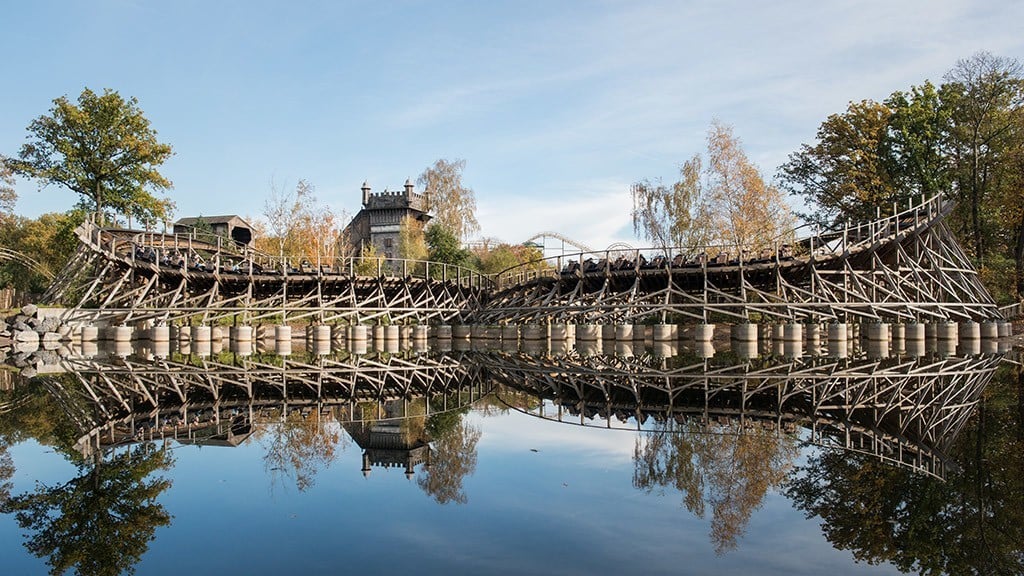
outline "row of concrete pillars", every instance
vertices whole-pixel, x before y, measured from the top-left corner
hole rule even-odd
[[[869,356],[884,358],[893,355],[922,356],[929,352],[966,355],[1001,352],[1012,327],[1007,323],[946,323],[924,324],[737,324],[729,326],[729,338],[715,344],[715,325],[581,325],[563,324],[508,326],[453,325],[425,326],[314,325],[306,327],[301,349],[322,355],[344,350],[354,353],[414,351],[426,352],[428,339],[434,340],[429,347],[439,350],[500,350],[545,354],[566,353],[574,348],[583,355],[600,354],[632,355],[637,347],[651,346],[654,355],[672,357],[685,348],[702,357],[711,357],[718,349],[730,349],[742,357],[755,357],[764,353],[796,358],[807,354],[844,358],[865,349]],[[114,326],[101,331],[87,325],[78,335],[87,354],[97,352],[97,339],[114,344],[109,351],[119,354],[132,354],[132,342],[150,342],[144,349],[161,356],[172,351],[188,354],[218,354],[226,349],[242,355],[266,351],[288,356],[294,351],[293,338],[303,339],[290,325],[248,326],[154,326],[134,329],[128,326]]]
[[[306,340],[411,340],[433,338],[440,339],[559,340],[670,341],[675,340],[714,341],[717,327],[713,324],[679,325],[670,324],[648,325],[555,324],[546,324],[490,326],[482,325],[312,325],[305,328]],[[841,323],[821,324],[754,324],[744,323],[731,325],[729,331],[731,339],[741,341],[799,341],[864,339],[870,341],[927,340],[976,340],[1005,338],[1013,334],[1010,322],[965,322],[958,323],[945,322],[896,324],[878,323],[852,324]],[[290,340],[298,336],[290,325],[230,326],[165,326],[136,327],[121,325],[101,330],[95,326],[83,326],[79,333],[80,341],[110,340],[115,341],[148,340],[156,342],[174,340],[208,341],[228,339],[241,342],[267,339]]]

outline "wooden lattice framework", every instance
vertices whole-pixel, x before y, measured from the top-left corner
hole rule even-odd
[[[319,414],[325,410],[360,408],[356,413],[372,419],[383,419],[385,402],[408,402],[423,398],[441,400],[433,405],[427,402],[425,415],[459,408],[489,393],[477,364],[464,362],[459,355],[421,356],[350,356],[341,358],[232,357],[231,361],[197,358],[142,360],[133,358],[69,359],[62,363],[73,382],[52,376],[42,379],[49,392],[83,434],[76,445],[85,452],[158,437],[192,438],[199,430],[222,429],[240,415],[250,423],[261,413],[274,412],[284,414],[297,410]],[[171,419],[175,425],[162,424]]]
[[[245,323],[271,320],[282,323],[304,319],[319,322],[383,322],[412,324],[433,321],[456,322],[481,305],[480,298],[494,282],[481,273],[456,266],[414,260],[345,258],[326,266],[301,265],[298,269],[280,259],[239,247],[220,238],[202,242],[187,234],[165,234],[104,229],[87,222],[77,229],[80,244],[71,260],[45,295],[45,300],[73,305],[65,320],[100,319],[113,324],[144,321],[209,323],[228,318]]]
[[[928,474],[943,476],[950,463],[947,450],[969,417],[1002,357],[995,355],[986,356],[880,360],[811,358],[789,361],[767,358],[732,364],[708,359],[676,364],[648,355],[632,357],[566,355],[543,357],[496,354],[488,360],[488,373],[511,390],[523,391],[553,403],[527,412],[564,423],[611,428],[644,429],[648,420],[709,423],[720,418],[738,420],[740,430],[757,422],[781,433],[793,433],[797,427],[807,430],[807,441],[818,446],[856,451]]]
[[[422,261],[344,258],[325,266],[304,265],[297,268],[275,258],[216,239],[203,242],[190,235],[102,229],[87,221],[77,231],[81,243],[75,255],[45,297],[72,305],[67,320],[102,318],[109,322],[214,322],[229,318],[237,322],[286,322],[305,319],[315,322],[442,323],[513,324],[561,322],[609,324],[642,322],[654,316],[664,321],[931,322],[1002,320],[1002,315],[944,221],[953,205],[937,196],[871,222],[766,246],[701,246],[672,249],[622,249],[580,253],[516,267],[492,278],[460,267]]]
[[[944,220],[953,205],[937,196],[871,222],[788,241],[781,239],[769,247],[718,245],[654,250],[625,249],[583,253],[549,259],[547,267],[534,263],[508,270],[500,275],[497,290],[477,319],[483,323],[543,323],[553,321],[581,323],[629,323],[655,316],[664,319],[670,316],[697,321],[763,321],[850,322],[873,321],[898,322],[982,321],[1002,319],[998,309]]]

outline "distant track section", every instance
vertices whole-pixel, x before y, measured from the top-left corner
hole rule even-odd
[[[593,249],[584,244],[553,231],[544,231],[536,234],[525,240],[523,243],[530,243],[542,238],[554,238],[577,249],[582,252],[592,252]]]

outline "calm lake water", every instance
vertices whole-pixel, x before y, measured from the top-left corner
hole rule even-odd
[[[930,570],[954,574],[1020,572],[1024,539],[1024,404],[1018,372],[997,354],[907,356],[898,350],[872,355],[854,345],[846,359],[777,350],[717,351],[656,347],[518,350],[437,348],[418,352],[313,355],[297,342],[289,357],[262,353],[201,356],[136,349],[129,355],[97,351],[64,360],[66,372],[12,381],[0,395],[0,483],[0,562],[4,574],[83,573],[194,574],[389,573],[450,574],[892,574]]]

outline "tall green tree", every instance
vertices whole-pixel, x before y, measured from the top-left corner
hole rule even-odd
[[[783,189],[794,195],[802,197],[811,211],[799,214],[804,219],[826,227],[861,221],[874,218],[876,207],[889,205],[893,201],[894,188],[884,147],[892,111],[883,103],[867,100],[850,104],[845,112],[829,116],[818,129],[815,144],[803,144],[780,169],[778,179]]]
[[[945,77],[943,96],[950,110],[949,144],[955,172],[956,192],[963,213],[959,229],[963,236],[970,239],[969,249],[982,262],[998,240],[995,224],[999,210],[996,200],[1007,183],[998,167],[1021,145],[1019,125],[1021,107],[1024,103],[1024,68],[1017,60],[998,57],[986,52],[981,52],[967,59],[960,60]]]
[[[425,236],[429,252],[429,261],[468,267],[472,267],[472,254],[467,250],[461,247],[458,237],[449,229],[439,224],[430,224],[426,231]]]
[[[56,99],[49,115],[41,116],[30,123],[28,141],[21,148],[17,158],[9,158],[5,161],[15,173],[38,180],[43,187],[53,184],[63,186],[81,195],[80,206],[97,214],[102,225],[108,212],[134,219],[148,226],[168,219],[174,205],[169,199],[159,198],[153,193],[169,190],[173,184],[157,170],[172,154],[171,146],[158,141],[154,130],[133,97],[126,100],[115,91],[106,88],[101,95],[85,88],[74,104],[65,96]]]
[[[462,173],[467,162],[463,159],[449,160],[439,159],[418,177],[417,182],[423,189],[426,202],[427,211],[433,213],[433,224],[445,227],[460,241],[481,229],[476,217],[476,203],[474,191],[462,183]]]
[[[0,260],[0,287],[10,287],[35,293],[42,293],[49,285],[50,281],[63,267],[79,243],[73,231],[85,218],[84,212],[77,210],[64,214],[48,213],[34,219],[14,215],[0,218],[0,246],[18,253],[25,257]]]

